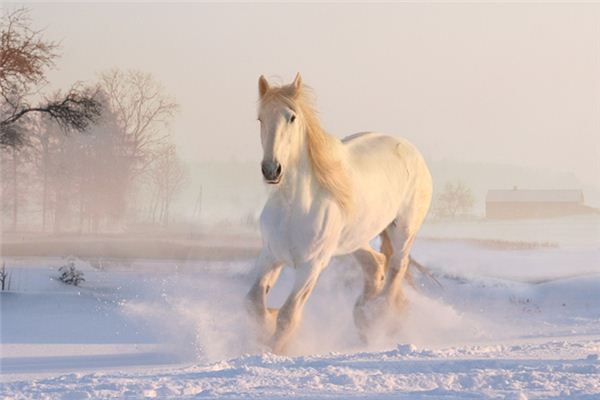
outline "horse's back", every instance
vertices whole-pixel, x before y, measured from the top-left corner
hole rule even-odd
[[[385,166],[389,173],[389,168],[394,166],[403,167],[405,174],[404,178],[410,179],[412,175],[424,175],[424,179],[429,176],[429,172],[421,154],[415,146],[406,139],[397,137],[382,133],[374,132],[361,132],[346,137],[342,139],[350,158],[349,162],[355,166],[365,167],[382,168],[382,163],[389,163]],[[359,165],[364,163],[367,164],[370,162],[373,165]]]

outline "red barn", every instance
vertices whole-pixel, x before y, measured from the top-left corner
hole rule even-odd
[[[515,188],[512,190],[489,190],[486,199],[486,217],[492,219],[536,218],[555,217],[588,213],[593,209],[584,205],[584,199],[582,190],[523,190]]]

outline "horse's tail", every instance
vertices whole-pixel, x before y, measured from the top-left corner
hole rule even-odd
[[[433,275],[430,270],[418,262],[411,256],[409,254],[409,266],[411,265],[415,267],[421,273],[429,278],[433,282],[441,288],[443,288],[442,284]],[[414,280],[408,268],[406,277],[411,286],[415,287]]]

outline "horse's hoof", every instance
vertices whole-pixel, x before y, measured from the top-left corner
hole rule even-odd
[[[270,344],[271,352],[278,355],[283,355],[287,354],[287,344],[284,343],[279,340],[272,340]]]
[[[361,340],[364,344],[368,344],[368,339],[372,332],[374,325],[376,327],[387,309],[385,303],[381,297],[377,297],[365,302],[359,302],[355,305],[354,312],[354,322]]]

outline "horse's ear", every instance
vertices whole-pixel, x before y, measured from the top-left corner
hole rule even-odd
[[[269,88],[269,86],[268,82],[264,76],[265,75],[261,75],[259,78],[259,86],[258,84],[259,91],[259,95],[261,98],[265,95]]]
[[[301,88],[302,84],[302,78],[299,72],[298,72],[292,84],[295,90],[297,91]]]

